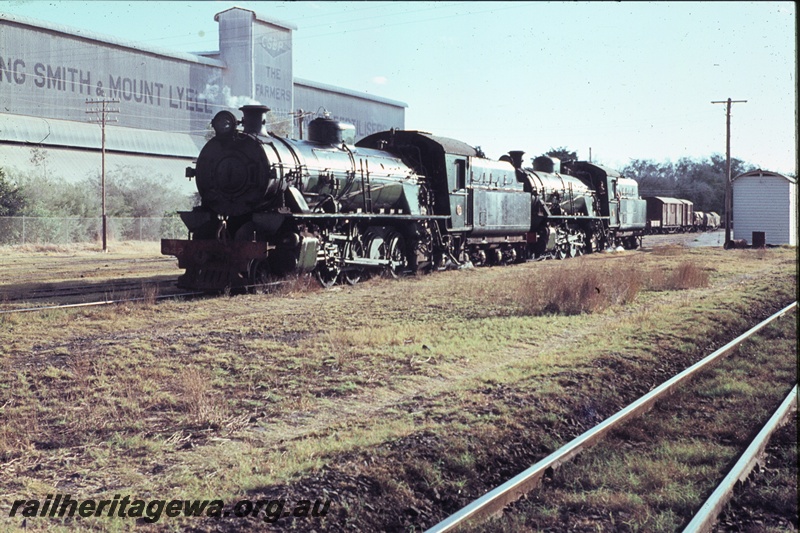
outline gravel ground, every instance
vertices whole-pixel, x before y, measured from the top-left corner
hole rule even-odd
[[[724,229],[711,232],[678,234],[658,235],[643,236],[642,247],[646,249],[656,246],[677,245],[684,245],[690,247],[722,247],[724,243],[725,233]]]

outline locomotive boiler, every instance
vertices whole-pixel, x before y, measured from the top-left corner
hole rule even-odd
[[[628,197],[630,183],[616,173],[592,163],[576,163],[561,173],[558,160],[537,157],[532,168],[523,166],[523,151],[514,151],[498,160],[488,159],[477,149],[462,142],[424,132],[393,130],[375,133],[354,144],[354,127],[321,116],[310,123],[307,140],[288,139],[262,131],[264,106],[244,106],[241,126],[230,111],[219,112],[211,122],[215,134],[201,150],[194,168],[187,168],[187,177],[195,178],[201,204],[191,211],[179,213],[189,232],[188,239],[163,239],[162,253],[176,256],[185,273],[179,278],[179,286],[203,291],[257,287],[290,273],[312,272],[325,287],[337,282],[355,283],[364,276],[382,272],[393,276],[463,265],[506,264],[535,258],[575,256],[623,242],[637,231],[636,221],[625,220],[626,209],[640,200]]]

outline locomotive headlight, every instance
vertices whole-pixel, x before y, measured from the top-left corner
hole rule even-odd
[[[231,112],[225,111],[221,111],[215,115],[211,122],[212,127],[214,130],[217,137],[230,136],[235,132],[237,121],[235,116]]]

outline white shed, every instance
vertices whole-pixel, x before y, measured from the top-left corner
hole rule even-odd
[[[766,244],[778,245],[782,244],[797,245],[797,184],[795,179],[776,173],[759,169],[738,175],[732,180],[733,198],[732,218],[733,239],[742,239],[753,245],[753,232],[764,232]]]

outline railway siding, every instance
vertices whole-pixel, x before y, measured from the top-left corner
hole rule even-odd
[[[653,411],[615,431],[598,445],[560,468],[541,488],[531,492],[525,500],[513,505],[503,518],[484,526],[487,531],[535,531],[544,529],[573,530],[595,527],[608,531],[676,531],[685,526],[796,382],[796,316],[793,312],[742,345],[735,354],[697,376],[690,384],[665,401],[658,403]],[[792,523],[797,527],[797,504],[777,510],[774,505],[765,505],[763,511],[774,523]],[[784,502],[791,496],[791,490],[772,495]]]

